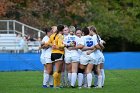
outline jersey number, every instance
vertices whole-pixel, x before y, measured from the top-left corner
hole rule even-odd
[[[91,47],[93,45],[93,41],[87,41],[86,43],[88,47]]]

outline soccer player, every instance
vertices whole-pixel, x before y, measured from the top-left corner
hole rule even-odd
[[[61,87],[69,86],[68,82],[68,78],[67,74],[65,60],[63,63],[61,77]],[[69,31],[69,29],[67,25],[64,25],[63,33],[64,39],[67,35],[68,37]]]
[[[80,44],[79,37],[78,38],[75,34],[75,30],[76,30],[74,26],[70,26],[69,29],[70,33],[69,31],[69,35],[64,38],[64,43],[66,47],[65,50],[65,58],[66,66],[68,73],[68,77],[71,87],[74,88],[75,86],[76,81],[77,77],[78,63],[79,65],[78,61],[79,63],[79,58],[78,49],[80,48]]]
[[[83,73],[81,72],[81,68],[80,70],[78,66],[78,84],[80,90],[81,87],[83,83],[85,88],[86,86],[87,88],[87,82],[86,75],[85,73],[83,77]],[[78,36],[81,40],[82,37],[82,33],[81,28],[77,28],[76,31],[76,36]],[[81,56],[82,52],[79,48],[78,50],[79,58]],[[80,62],[79,63],[80,65]]]
[[[57,30],[57,26],[52,26],[51,29],[52,27],[52,31],[54,34]]]
[[[92,38],[89,34],[89,29],[86,27],[85,26],[82,30],[82,31],[84,35],[82,38],[83,43],[83,47],[82,52],[80,59],[80,66],[79,70],[81,74],[84,73],[87,75],[87,80],[88,88],[92,87],[91,86],[92,80],[92,74],[91,74],[94,62],[95,62],[95,58],[94,53],[92,53],[89,55],[88,56],[86,52],[89,50],[91,49],[89,48],[93,49],[90,47],[92,47],[94,42],[93,42]],[[82,78],[83,80],[83,75],[81,75],[81,79],[82,77],[81,81],[77,81],[79,82],[83,81]],[[79,85],[79,87],[83,86],[81,85],[83,84]]]
[[[44,38],[42,39],[42,47],[41,45],[42,50],[41,57],[40,55],[41,62],[44,66],[43,81],[43,86],[41,87],[46,88],[48,87],[47,84],[49,80],[50,86],[51,87],[53,87],[53,83],[52,72],[52,68],[51,53],[51,47],[47,47],[43,46],[44,43],[48,42],[49,38],[52,33],[52,32],[51,28],[45,28],[44,30],[46,34]]]
[[[46,43],[44,44],[47,46],[51,46],[52,48],[51,56],[51,60],[54,62],[55,68],[55,72],[53,73],[54,83],[54,87],[60,87],[61,72],[62,68],[62,63],[64,59],[64,46],[63,41],[64,39],[62,33],[63,35],[63,31],[64,27],[63,25],[58,25],[57,27],[57,31],[53,34],[51,35],[49,41]]]
[[[102,51],[104,48],[103,43],[104,43],[103,39],[102,41],[100,37],[97,33],[97,31],[95,27],[93,26],[91,26],[90,29],[90,34],[93,38],[94,42],[95,40],[95,45],[99,45],[101,49],[97,49],[92,51],[93,52],[95,53],[96,58],[97,72],[98,78],[96,79],[97,76],[95,74],[95,82],[97,79],[97,83],[96,81],[94,85],[97,86],[94,88],[102,88],[104,86],[104,82],[105,76],[103,68],[104,58]],[[91,49],[88,53],[90,54],[91,52]]]

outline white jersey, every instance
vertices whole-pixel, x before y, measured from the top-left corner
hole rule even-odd
[[[99,43],[101,43],[101,39],[99,35],[98,37],[100,38],[97,38],[97,35],[93,35],[92,37],[95,43],[94,42],[94,46],[98,44]],[[103,54],[101,50],[97,49],[97,51],[96,49],[94,53],[99,55],[102,56],[103,56]],[[98,41],[98,39],[99,39],[99,40]]]
[[[72,44],[73,42],[74,46],[76,46],[80,44],[80,38],[75,35],[70,35],[70,34],[64,38],[64,44],[69,46],[71,42]],[[65,56],[78,56],[79,55],[77,50],[68,50],[66,47],[65,50]]]
[[[88,50],[84,51],[82,51],[82,54],[80,58],[80,64],[84,65],[91,64],[95,64],[96,58],[95,54],[94,53],[94,52],[89,55],[87,55],[87,52]],[[94,45],[94,41],[92,37],[88,35],[86,36],[84,36],[81,38],[83,43],[84,47],[92,47]]]
[[[104,61],[104,56],[101,50],[98,49],[94,51],[94,53],[96,57],[97,60],[101,58],[102,58],[102,61]],[[95,43],[94,42],[94,46],[98,44],[98,43],[102,43],[102,41],[99,35],[98,34],[99,39],[98,37],[97,39],[97,35],[93,35],[92,37]]]
[[[49,49],[42,49],[42,52],[41,57],[45,57],[50,58],[51,56],[51,47],[47,48]],[[44,43],[48,42],[49,38],[50,37],[46,36],[42,39],[42,42],[46,42]]]
[[[95,43],[92,37],[88,35],[87,36],[83,36],[82,38],[83,44],[85,47],[90,47],[94,46]],[[85,51],[82,51],[82,54],[87,54],[85,53],[89,50]]]

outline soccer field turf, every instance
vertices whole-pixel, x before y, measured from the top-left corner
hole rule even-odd
[[[97,89],[93,88],[89,89],[85,88],[81,89],[75,88],[76,89],[68,88],[55,89],[51,88],[42,88],[42,72],[40,71],[30,71],[12,72],[0,72],[0,93],[140,93],[140,70],[108,70],[104,73],[106,73],[105,87],[102,89]]]

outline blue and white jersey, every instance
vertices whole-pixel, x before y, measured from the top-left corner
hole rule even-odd
[[[83,36],[82,39],[82,40],[84,47],[93,47],[95,42],[94,41],[92,37],[93,36],[88,35],[87,36]],[[94,52],[93,52],[89,55],[87,55],[87,51],[90,51],[88,50],[84,51],[82,51],[82,55],[84,59],[84,56],[86,58],[89,60],[93,59],[91,60],[95,59],[94,60],[96,59]],[[81,60],[84,60],[82,59],[82,57]],[[81,61],[81,62],[82,62],[82,61]]]
[[[80,38],[75,35],[70,35],[70,34],[64,38],[64,44],[68,46],[70,46],[70,45],[72,42],[74,46],[78,46],[77,45],[81,44]],[[65,50],[65,56],[78,56],[78,51],[76,50],[68,50],[66,47]]]
[[[94,42],[93,38],[91,36],[87,35],[88,36],[83,36],[82,39],[83,45],[86,47],[91,47],[95,45]],[[85,51],[82,52],[85,53],[89,50]]]
[[[52,50],[50,46],[48,49],[42,49],[41,57],[45,57],[50,58],[51,56],[51,50]],[[48,35],[47,37],[46,35],[42,40],[42,42],[47,43],[49,39]]]
[[[92,37],[95,43],[94,42],[94,46],[98,44],[98,43],[102,43],[102,41],[99,35],[98,34],[99,39],[98,41],[97,35],[93,35]],[[102,51],[98,49],[97,48],[94,52],[97,58],[98,57],[104,57]],[[99,41],[101,42],[98,42]]]

